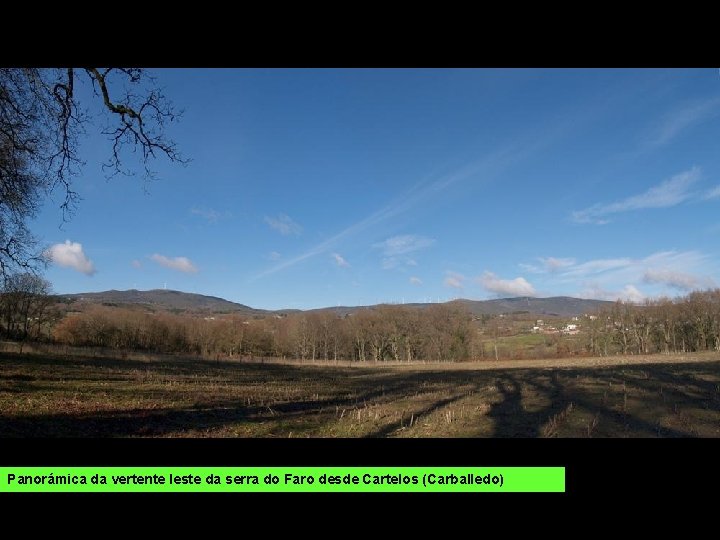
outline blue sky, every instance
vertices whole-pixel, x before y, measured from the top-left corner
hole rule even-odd
[[[720,74],[717,69],[551,69],[334,69],[198,70],[154,70],[167,95],[186,113],[168,132],[191,162],[186,168],[160,160],[153,165],[160,178],[146,186],[138,177],[106,180],[100,166],[111,150],[106,140],[91,128],[80,150],[87,164],[75,185],[83,199],[71,221],[63,225],[57,198],[49,200],[32,226],[55,260],[46,275],[58,293],[109,290],[166,288],[218,296],[260,308],[296,308],[470,298],[567,295],[588,298],[641,300],[662,295],[674,296],[720,284]]]

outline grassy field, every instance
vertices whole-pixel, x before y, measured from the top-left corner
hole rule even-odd
[[[481,437],[720,437],[720,354],[673,357],[663,356],[526,360],[456,364],[344,365],[253,363],[164,358],[142,359],[71,358],[0,353],[0,437]]]

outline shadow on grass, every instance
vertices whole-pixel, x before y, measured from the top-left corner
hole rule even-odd
[[[578,409],[601,418],[596,436],[691,437],[693,431],[668,427],[648,419],[673,408],[691,411],[699,407],[711,413],[720,413],[720,365],[704,363],[675,365],[668,364],[616,367],[460,371],[444,370],[385,370],[381,367],[360,370],[346,367],[223,362],[182,358],[153,362],[133,360],[78,358],[53,358],[0,354],[0,389],[14,398],[63,391],[47,384],[68,380],[74,389],[85,383],[109,383],[102,391],[135,394],[139,401],[177,397],[177,391],[143,387],[143,378],[164,377],[200,386],[221,380],[237,395],[221,389],[199,391],[195,405],[165,408],[119,408],[113,411],[10,414],[0,409],[0,437],[156,437],[188,434],[216,434],[227,428],[268,424],[270,431],[291,427],[297,435],[318,433],[318,429],[337,421],[337,409],[387,404],[408,400],[420,392],[437,395],[430,404],[408,410],[406,417],[426,417],[480,396],[489,407],[485,415],[492,420],[492,428],[478,429],[476,435],[503,438],[543,436],[543,428],[572,404]],[[247,384],[307,385],[324,389],[328,398],[267,399],[262,405],[244,405],[239,395]],[[391,437],[404,425],[395,418],[365,434],[369,437]],[[642,399],[643,411],[627,409],[619,385],[636,399]],[[532,404],[542,404],[539,409],[528,408],[528,395]],[[583,436],[576,430],[573,436]]]

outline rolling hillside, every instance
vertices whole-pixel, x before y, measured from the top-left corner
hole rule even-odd
[[[261,316],[294,312],[299,310],[283,310],[273,311],[253,308],[243,304],[233,302],[217,297],[171,290],[158,289],[142,291],[132,289],[125,291],[118,290],[58,295],[76,302],[121,306],[141,305],[153,310],[164,310],[178,312],[205,313],[236,313],[251,316]],[[449,303],[463,306],[475,315],[525,312],[540,315],[574,316],[594,311],[613,302],[565,297],[535,298],[519,297],[478,301],[461,299]],[[371,309],[376,306],[341,306],[317,309],[308,311],[323,311],[330,310],[342,316],[364,309]],[[405,304],[406,307],[425,308],[434,304]]]
[[[121,306],[134,305],[141,305],[156,310],[220,313],[240,313],[248,315],[263,315],[269,313],[265,310],[255,309],[245,305],[233,302],[217,297],[171,290],[158,289],[143,291],[133,289],[124,291],[115,290],[61,295],[58,296],[83,303],[90,303]]]
[[[581,315],[585,313],[590,313],[600,308],[608,307],[614,302],[566,297],[533,298],[519,297],[480,301],[464,300],[457,300],[456,302],[465,306],[475,315],[526,312],[541,315],[554,315],[566,317]]]

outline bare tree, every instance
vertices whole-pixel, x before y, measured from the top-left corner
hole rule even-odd
[[[37,269],[45,262],[36,238],[30,232],[27,223],[36,213],[44,197],[57,190],[61,191],[63,219],[67,219],[81,199],[73,187],[73,180],[84,164],[78,154],[79,140],[91,123],[90,106],[95,104],[108,121],[101,131],[110,141],[110,157],[103,166],[109,175],[132,174],[133,169],[124,165],[128,151],[139,159],[145,178],[154,177],[150,165],[155,157],[163,155],[173,162],[185,163],[172,140],[167,138],[165,131],[168,122],[176,120],[179,116],[152,78],[144,70],[136,68],[74,68],[52,69],[24,68],[0,68],[0,277],[4,280],[12,273]],[[96,97],[82,104],[82,84],[88,87],[86,95]]]
[[[7,336],[19,340],[21,353],[25,339],[38,336],[48,307],[52,302],[50,298],[51,286],[47,280],[30,273],[14,274],[5,281],[0,293],[0,303],[2,314],[2,322]]]

